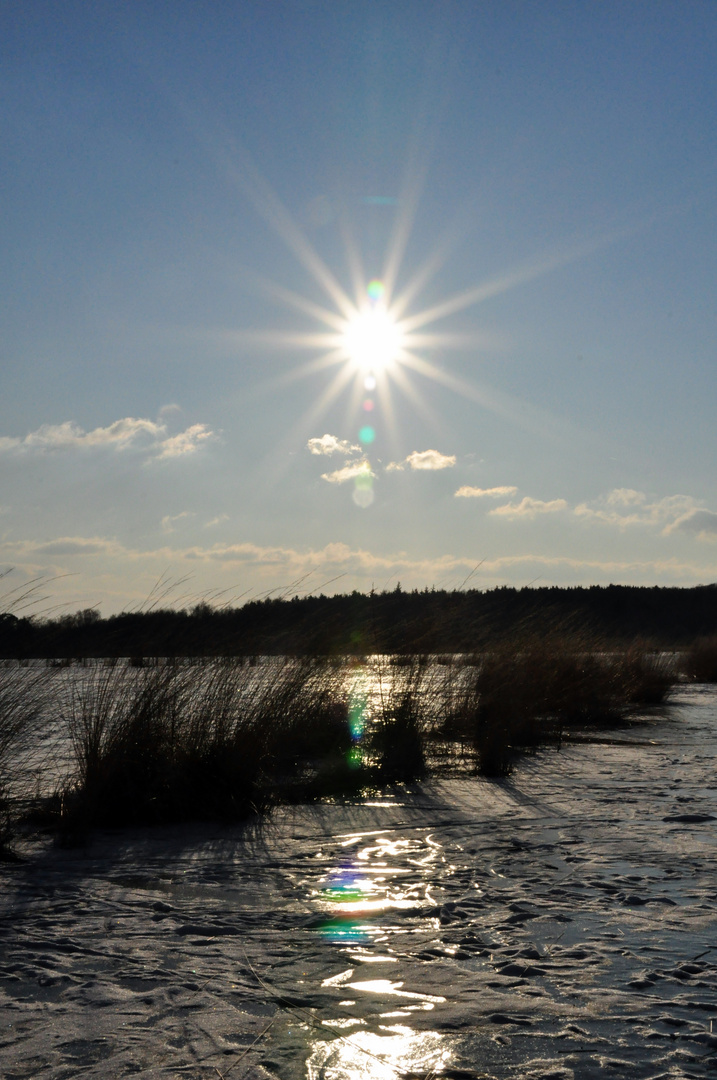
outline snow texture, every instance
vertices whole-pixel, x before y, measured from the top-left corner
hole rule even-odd
[[[204,826],[100,834],[81,850],[36,846],[24,863],[0,869],[0,1074],[4,1080],[139,1077],[149,1080],[204,1077],[361,1080],[506,1078],[564,1080],[611,1076],[651,1080],[717,1076],[717,969],[714,760],[717,747],[717,690],[697,687],[681,690],[663,716],[598,743],[583,743],[525,758],[509,781],[451,780],[349,804],[286,809],[259,827],[236,829]]]

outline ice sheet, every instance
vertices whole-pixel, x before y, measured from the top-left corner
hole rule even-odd
[[[508,781],[450,780],[348,804],[286,809],[261,826],[242,830],[207,826],[102,834],[81,850],[36,846],[22,865],[2,868],[0,959],[0,1074],[7,1080],[29,1077],[261,1077],[372,1080],[447,1078],[698,1077],[717,1075],[717,900],[715,754],[717,747],[717,690],[694,687],[681,690],[666,717],[614,734],[614,742],[568,746],[526,757]]]

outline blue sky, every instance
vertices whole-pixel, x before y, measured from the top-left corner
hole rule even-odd
[[[0,85],[3,338],[0,407],[0,567],[6,607],[40,578],[35,611],[95,605],[105,614],[142,604],[158,580],[168,582],[168,603],[395,587],[515,584],[698,584],[717,579],[716,391],[717,163],[715,132],[717,9],[713,2],[346,2],[45,3],[26,0],[0,6]]]

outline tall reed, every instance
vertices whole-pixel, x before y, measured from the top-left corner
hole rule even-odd
[[[422,778],[426,773],[426,742],[432,711],[426,688],[427,656],[401,657],[401,663],[393,666],[387,674],[379,670],[377,704],[367,734],[367,752],[374,762],[375,778],[379,784],[406,783]]]
[[[697,638],[692,645],[683,656],[683,668],[686,675],[697,682],[713,683],[717,682],[717,635]]]
[[[341,662],[335,659],[162,661],[61,669],[53,674],[65,683],[60,709],[75,752],[76,774],[64,791],[61,815],[67,829],[214,818],[240,820],[282,802],[344,796],[362,790],[418,780],[443,760],[472,767],[487,776],[507,776],[520,752],[562,739],[571,726],[620,723],[644,705],[663,702],[676,675],[662,660],[640,646],[617,653],[600,652],[580,638],[523,639],[441,665],[422,655],[394,663],[377,657]]]
[[[66,697],[66,718],[78,766],[77,780],[66,796],[68,821],[100,825],[173,821],[194,818],[243,818],[284,797],[314,797],[331,785],[332,773],[340,770],[351,745],[346,716],[346,696],[330,668],[312,661],[250,665],[230,659],[195,664],[166,662],[150,667],[117,666],[112,669],[97,669],[88,679],[71,681]]]
[[[47,670],[20,666],[10,662],[0,665],[0,860],[13,858],[12,844],[20,808],[29,795],[29,780],[25,759],[31,746],[38,722],[46,706],[49,680]]]
[[[662,703],[677,677],[664,660],[638,646],[619,653],[606,653],[587,647],[583,640],[546,638],[507,643],[467,660],[460,686],[451,685],[451,696],[446,701],[443,723],[444,733],[473,747],[479,772],[490,777],[508,775],[518,752],[552,741],[559,741],[566,729],[579,725],[611,725],[624,721],[637,707]]]

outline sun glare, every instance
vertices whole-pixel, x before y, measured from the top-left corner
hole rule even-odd
[[[402,350],[402,332],[387,310],[381,306],[371,306],[362,310],[353,318],[348,321],[343,333],[343,346],[349,358],[361,371],[379,373],[384,371],[394,363]]]
[[[491,278],[437,302],[418,307],[415,300],[440,269],[451,247],[445,244],[414,269],[413,276],[398,289],[399,273],[418,204],[416,198],[407,198],[398,211],[381,271],[383,276],[366,280],[361,253],[347,225],[342,228],[353,288],[345,289],[253,166],[248,193],[259,210],[325,294],[321,302],[257,276],[256,283],[277,300],[311,320],[315,328],[308,332],[249,332],[235,336],[273,348],[310,349],[314,358],[293,368],[271,385],[278,387],[334,368],[334,372],[293,430],[306,429],[347,391],[347,430],[336,445],[347,446],[347,457],[362,451],[367,468],[336,470],[324,477],[337,484],[353,479],[355,505],[367,508],[374,500],[373,483],[375,477],[368,460],[369,449],[389,433],[394,438],[398,423],[393,404],[393,388],[402,393],[429,424],[439,425],[434,411],[414,382],[413,375],[429,380],[531,430],[543,432],[555,422],[508,396],[476,385],[430,359],[425,353],[470,348],[473,355],[490,338],[472,331],[468,336],[432,329],[434,325],[583,256],[586,247],[574,246],[515,267],[513,271]]]

